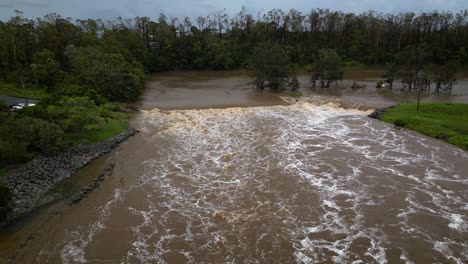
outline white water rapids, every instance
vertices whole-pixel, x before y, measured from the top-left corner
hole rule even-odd
[[[75,226],[68,226],[62,240],[47,242],[36,260],[42,263],[58,255],[64,263],[89,262],[154,263],[313,263],[326,261],[351,263],[424,263],[441,262],[466,263],[468,259],[468,177],[468,153],[447,144],[368,118],[368,112],[341,109],[330,105],[319,106],[307,103],[299,103],[289,106],[161,111],[157,109],[142,112],[138,118],[142,139],[132,150],[144,152],[134,157],[124,150],[117,154],[129,159],[139,159],[133,162],[141,168],[141,173],[133,173],[123,165],[116,167],[117,173],[133,180],[128,184],[118,186],[97,201],[86,200],[91,217]]]

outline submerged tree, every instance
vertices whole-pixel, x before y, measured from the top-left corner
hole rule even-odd
[[[425,71],[421,69],[421,70],[418,71],[415,77],[414,85],[414,89],[417,89],[418,93],[417,100],[417,110],[419,111],[420,106],[420,102],[421,92],[427,88],[429,80],[427,75]]]
[[[435,91],[437,92],[444,91],[451,92],[453,86],[456,82],[456,75],[459,65],[458,61],[452,60],[451,60],[440,68],[436,74],[435,77],[434,82],[435,80],[436,86]]]
[[[299,88],[299,83],[296,77],[293,65],[289,57],[282,47],[275,45],[269,49],[264,46],[257,47],[250,65],[254,73],[253,82],[258,88],[264,90],[267,86],[273,90],[278,90],[286,86],[292,90]]]
[[[393,83],[397,76],[398,71],[400,66],[394,63],[390,63],[386,65],[386,68],[383,77],[385,78],[385,82],[387,82],[391,88],[393,87]]]
[[[425,52],[424,48],[420,47],[409,46],[402,51],[398,55],[398,64],[400,65],[400,69],[399,69],[402,80],[402,82],[409,90],[418,88],[416,82],[418,81],[417,74],[424,69],[425,64],[427,60],[427,56]]]
[[[314,68],[312,72],[312,78],[311,80],[314,88],[316,86],[316,82],[319,81],[322,88],[328,88],[331,83],[336,83],[342,80],[344,72],[341,66],[341,60],[339,56],[335,50],[329,49],[321,49],[318,53]]]

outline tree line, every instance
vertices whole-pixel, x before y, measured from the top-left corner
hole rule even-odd
[[[240,12],[230,17],[222,10],[206,16],[200,16],[193,20],[187,17],[181,19],[173,17],[169,18],[161,14],[155,22],[148,17],[138,17],[131,19],[102,20],[98,19],[74,20],[55,14],[49,14],[37,20],[22,19],[19,13],[8,21],[0,23],[0,39],[1,68],[4,73],[22,66],[27,68],[34,63],[34,54],[49,49],[62,70],[70,70],[71,66],[66,54],[68,46],[82,47],[97,46],[104,47],[107,52],[116,53],[129,52],[123,56],[134,58],[149,71],[158,71],[178,69],[229,69],[247,67],[255,48],[262,44],[279,45],[284,48],[293,63],[301,66],[314,63],[319,49],[335,49],[343,61],[350,63],[356,62],[366,64],[383,64],[397,60],[397,54],[410,46],[422,48],[431,63],[443,64],[453,57],[463,64],[468,62],[467,50],[468,44],[468,11],[464,10],[457,13],[451,12],[442,12],[386,14],[371,11],[358,14],[346,13],[324,9],[315,9],[305,13],[292,9],[287,12],[277,9],[264,13],[251,14],[244,7]]]
[[[413,61],[422,59],[424,63],[452,67],[455,61],[459,65],[468,63],[468,11],[452,12],[435,12],[387,14],[371,11],[358,14],[320,9],[314,9],[306,13],[292,9],[288,11],[276,9],[263,13],[250,14],[244,7],[237,14],[230,16],[222,10],[192,19],[188,17],[180,18],[170,17],[160,14],[157,20],[152,20],[148,17],[138,17],[131,19],[118,18],[114,20],[64,18],[55,12],[34,20],[25,18],[18,10],[10,20],[0,22],[0,74],[5,79],[23,85],[27,83],[46,86],[51,91],[59,84],[72,82],[91,87],[112,101],[127,101],[136,99],[141,88],[143,72],[150,72],[183,69],[229,69],[246,68],[254,62],[254,53],[260,47],[279,46],[288,57],[292,65],[303,66],[320,63],[320,49],[335,50],[343,65],[362,64],[388,64],[403,65],[401,58],[410,53]],[[392,72],[391,68],[388,73],[391,82]],[[440,80],[438,87],[443,86]],[[340,72],[329,73],[335,75]]]

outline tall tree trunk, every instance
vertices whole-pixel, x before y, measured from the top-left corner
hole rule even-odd
[[[417,104],[417,111],[419,111],[420,105],[420,96],[421,90],[419,87],[418,91]]]

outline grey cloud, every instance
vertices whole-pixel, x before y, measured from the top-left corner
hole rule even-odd
[[[12,8],[13,6],[13,0],[1,0],[0,3],[0,7],[3,8]]]
[[[456,11],[468,8],[467,0],[421,0],[417,1],[405,0],[329,0],[325,1],[321,0],[242,0],[238,1],[226,0],[0,0],[0,19],[5,20],[13,15],[15,9],[23,11],[25,16],[29,18],[41,17],[50,12],[56,12],[66,17],[79,18],[98,18],[111,19],[120,16],[125,17],[146,16],[157,18],[161,12],[169,17],[173,16],[177,17],[205,15],[224,8],[228,14],[238,13],[243,5],[254,15],[260,10],[267,11],[277,7],[286,10],[293,8],[303,12],[307,12],[315,8],[325,8],[349,12],[361,12],[369,10],[374,10],[378,12],[391,12],[412,11],[416,12],[438,10],[449,10]]]
[[[18,5],[29,7],[33,7],[45,8],[49,6],[49,4],[39,0],[19,0],[21,1],[16,1],[15,4]]]

